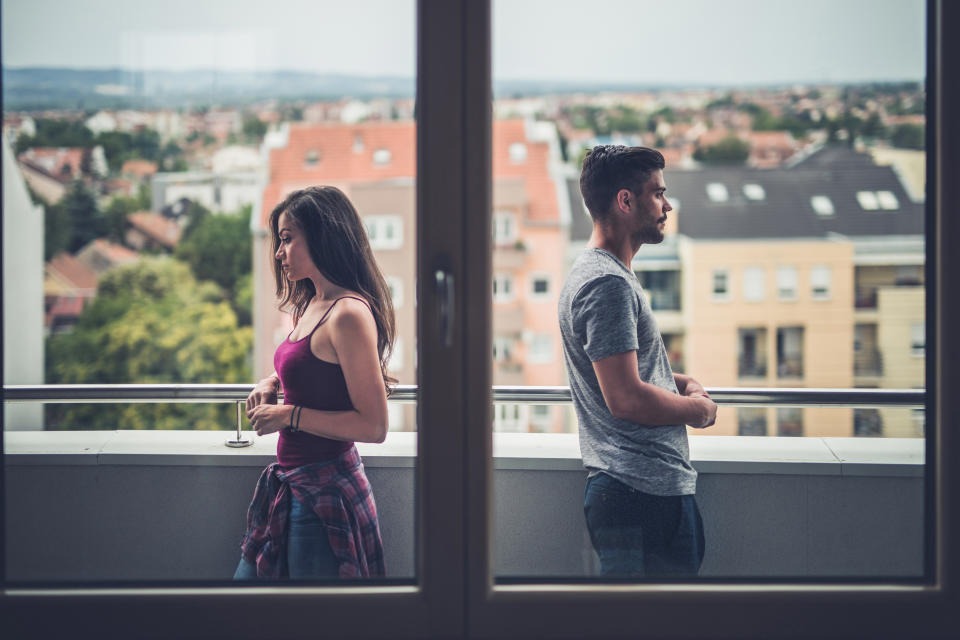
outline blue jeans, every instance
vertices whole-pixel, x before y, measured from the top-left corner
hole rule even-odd
[[[337,578],[339,574],[339,563],[333,553],[324,524],[316,514],[294,496],[291,496],[290,515],[287,534],[287,563],[290,579],[324,579]],[[256,569],[254,564],[241,557],[233,580],[257,580]]]
[[[585,491],[584,512],[591,541],[600,559],[601,573],[606,576],[662,577],[696,576],[704,555],[704,537],[702,520],[694,495],[672,496],[659,496],[647,494],[634,489],[605,474],[601,473],[588,479]]]

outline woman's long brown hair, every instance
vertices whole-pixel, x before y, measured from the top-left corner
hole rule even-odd
[[[377,329],[377,345],[381,371],[387,393],[391,393],[397,380],[387,374],[387,366],[396,337],[395,314],[389,289],[373,255],[367,235],[358,213],[344,193],[335,187],[326,186],[307,188],[293,192],[274,208],[269,219],[273,237],[274,269],[277,296],[280,300],[280,309],[292,311],[294,324],[298,323],[316,292],[309,277],[292,283],[285,276],[276,255],[280,241],[278,225],[279,216],[284,213],[297,224],[306,239],[311,258],[322,275],[335,285],[358,293],[367,301],[373,314]]]

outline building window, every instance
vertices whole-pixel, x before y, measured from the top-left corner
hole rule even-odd
[[[753,183],[748,183],[743,185],[743,192],[746,198],[753,201],[761,201],[765,199],[765,190],[761,185]]]
[[[534,274],[531,278],[530,300],[541,300],[548,299],[550,295],[550,276],[547,274]]]
[[[662,335],[662,340],[667,354],[671,369],[675,373],[684,373],[683,343],[683,334],[672,334],[666,333]]]
[[[737,409],[738,427],[738,435],[743,436],[767,436],[767,411],[765,408],[753,407],[742,407]]]
[[[527,160],[527,146],[521,142],[511,143],[509,147],[509,154],[510,162],[514,164],[524,164]]]
[[[738,332],[738,376],[742,378],[747,377],[765,377],[767,373],[767,330],[763,328],[740,328]]]
[[[830,198],[824,195],[815,195],[810,198],[811,206],[818,215],[826,217],[833,216],[835,213],[835,208]]]
[[[856,196],[857,200],[862,209],[868,211],[875,211],[881,207],[876,194],[871,191],[857,191]]]
[[[364,151],[365,147],[364,141],[363,137],[361,133],[356,133],[353,140],[352,151],[355,153],[360,153]]]
[[[371,248],[375,250],[400,248],[403,244],[402,229],[402,218],[397,215],[376,215],[363,217],[364,222],[369,239]]]
[[[923,265],[900,265],[896,267],[895,276],[895,286],[922,286],[924,281],[923,274]]]
[[[511,212],[500,211],[493,214],[493,236],[494,244],[499,245],[513,244],[516,240],[516,218],[515,214]]]
[[[803,436],[803,414],[802,409],[791,407],[777,409],[777,436],[799,437]]]
[[[714,269],[712,273],[712,296],[715,301],[722,301],[729,300],[729,272],[725,269]]]
[[[493,298],[494,302],[511,302],[514,298],[513,279],[512,275],[505,273],[499,273],[494,275],[493,282]]]
[[[706,185],[707,195],[711,202],[720,203],[729,201],[729,196],[728,191],[725,185],[721,183],[710,183]]]
[[[804,334],[803,327],[782,327],[777,329],[777,373],[780,378],[799,378],[804,376],[803,350]]]
[[[513,339],[502,336],[494,336],[493,341],[493,357],[495,362],[512,362]]]
[[[743,292],[744,300],[749,301],[761,301],[764,299],[765,285],[765,270],[761,267],[747,267],[743,273]]]
[[[878,437],[883,435],[883,423],[882,416],[877,409],[864,408],[862,409],[854,409],[853,417],[854,423],[853,435],[856,437]]]
[[[553,362],[552,338],[550,334],[540,333],[532,335],[527,360],[529,363],[538,364],[548,364]]]
[[[385,280],[390,294],[394,309],[398,309],[402,307],[403,301],[403,282],[402,278],[396,276],[386,275]]]
[[[379,166],[384,166],[389,165],[392,157],[391,151],[387,149],[376,149],[373,154],[373,159],[374,165]]]
[[[796,299],[797,295],[797,270],[793,267],[781,267],[777,269],[777,286],[778,298],[783,301],[791,301]]]
[[[925,325],[922,323],[913,323],[911,326],[911,352],[914,357],[925,357]]]
[[[818,300],[826,300],[830,298],[831,278],[831,272],[830,267],[821,265],[815,266],[811,269],[811,294],[813,299]]]
[[[306,168],[312,168],[318,165],[320,160],[320,155],[319,151],[311,149],[307,151],[305,155],[304,163]]]

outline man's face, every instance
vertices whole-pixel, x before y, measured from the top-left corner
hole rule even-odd
[[[668,212],[673,209],[665,194],[666,188],[662,172],[659,169],[652,173],[647,181],[638,193],[632,193],[631,203],[632,219],[630,227],[632,243],[637,246],[644,244],[656,244],[664,241],[664,228]]]

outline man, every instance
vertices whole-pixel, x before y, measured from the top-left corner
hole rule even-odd
[[[696,576],[702,561],[704,544],[702,521],[694,498],[697,473],[691,466],[685,425],[701,428],[714,424],[717,407],[699,383],[688,376],[672,373],[664,345],[645,295],[630,266],[642,243],[662,243],[664,224],[672,208],[665,194],[663,155],[650,148],[604,145],[592,148],[585,158],[580,180],[581,193],[595,225],[586,249],[576,260],[559,297],[559,319],[572,396],[578,419],[582,459],[589,472],[584,505],[587,526],[604,575],[655,576]]]

